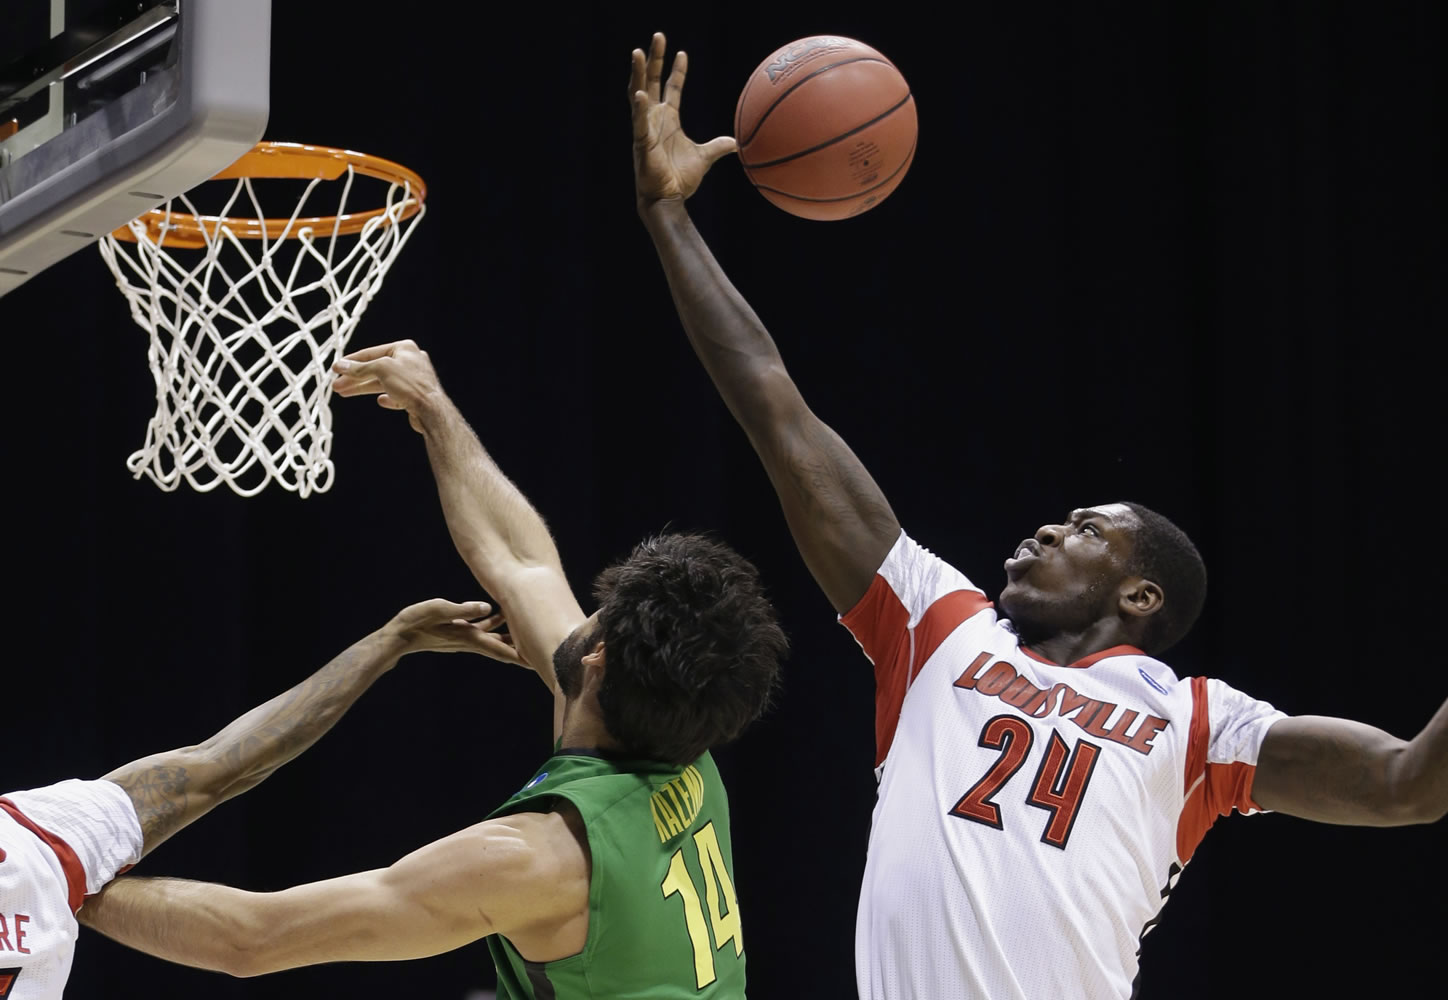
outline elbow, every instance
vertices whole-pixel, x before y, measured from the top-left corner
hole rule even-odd
[[[1437,801],[1428,799],[1409,803],[1403,810],[1401,824],[1406,825],[1423,825],[1436,823],[1442,820],[1448,813],[1448,804],[1439,797]]]
[[[269,950],[251,943],[233,941],[227,943],[214,966],[214,970],[236,978],[252,978],[280,970],[283,966],[279,964]]]
[[[1448,814],[1448,776],[1441,767],[1434,768],[1420,756],[1412,753],[1412,744],[1402,744],[1395,749],[1387,769],[1389,793],[1383,810],[1385,822],[1394,825],[1420,825],[1438,823]]]
[[[216,947],[210,967],[214,970],[236,978],[251,978],[279,970],[285,967],[278,959],[278,937],[256,913],[233,913],[216,935]]]
[[[796,429],[812,415],[797,387],[780,361],[765,359],[756,364],[751,373],[751,377],[738,394],[726,394],[726,400],[739,423],[751,437],[769,437],[784,429]]]
[[[219,962],[215,970],[235,978],[252,978],[262,974],[263,970],[258,962],[247,952],[230,952]]]
[[[1420,825],[1436,823],[1448,815],[1448,785],[1441,780],[1434,781],[1427,775],[1422,775],[1415,780],[1397,781],[1379,810],[1384,825]]]
[[[1391,803],[1379,811],[1381,825],[1392,826],[1426,825],[1435,823],[1443,819],[1448,810],[1441,804],[1413,801]]]

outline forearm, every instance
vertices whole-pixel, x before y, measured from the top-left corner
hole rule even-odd
[[[568,585],[557,549],[543,519],[487,453],[479,439],[450,401],[443,397],[424,411],[420,422],[445,519],[456,548],[476,578],[501,605],[508,618],[510,631],[523,657],[551,691],[558,695],[551,657],[561,642],[584,617]]]
[[[694,226],[682,201],[660,200],[641,207],[640,214],[653,242],[664,270],[677,311],[691,345],[734,417],[754,439],[755,429],[767,421],[774,406],[782,402],[803,406],[788,377],[776,344],[752,308],[730,281]]]
[[[87,900],[77,916],[80,922],[121,943],[158,958],[194,967],[241,976],[255,975],[266,971],[261,941],[266,929],[253,915],[250,901],[256,894],[220,885],[182,880],[124,877],[111,883],[104,892]]]
[[[662,262],[676,306],[692,346],[730,410],[748,436],[775,489],[794,540],[811,573],[835,608],[843,613],[859,601],[901,529],[881,489],[842,439],[809,410],[785,368],[773,339],[739,292],[733,287],[693,225],[681,202],[661,200],[641,207],[640,212]]]
[[[401,637],[383,629],[352,645],[306,680],[243,715],[201,744],[140,759],[103,776],[123,787],[135,805],[147,852],[219,803],[258,784],[282,765],[297,756],[333,727],[365,690],[395,664],[405,650]]]
[[[457,549],[485,587],[497,577],[518,567],[538,566],[557,567],[562,563],[543,518],[496,464],[452,401],[440,395],[419,417],[426,447],[448,528]]]

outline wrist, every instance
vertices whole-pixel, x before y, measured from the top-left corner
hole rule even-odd
[[[640,195],[636,197],[636,208],[645,226],[651,226],[655,223],[688,216],[685,199],[681,197],[646,198]]]
[[[416,650],[414,630],[407,628],[395,618],[362,640],[361,644],[365,646],[370,654],[370,658],[380,672],[385,672],[393,668],[401,657]]]
[[[440,386],[435,386],[420,397],[416,405],[412,408],[413,414],[424,433],[447,426],[459,413]]]

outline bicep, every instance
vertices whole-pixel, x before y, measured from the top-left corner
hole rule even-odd
[[[1389,826],[1408,821],[1401,815],[1404,804],[1396,793],[1396,767],[1406,743],[1379,729],[1356,721],[1326,717],[1302,716],[1285,718],[1272,726],[1263,740],[1253,780],[1252,799],[1263,808],[1319,822],[1352,825]]]
[[[812,575],[838,612],[852,609],[868,590],[876,572],[900,534],[900,525],[883,493],[865,467],[841,437],[809,410],[790,383],[790,393],[780,392],[781,403],[773,407],[768,421],[749,430],[750,438],[762,460],[781,503],[790,531]],[[782,372],[776,378],[789,380]]]

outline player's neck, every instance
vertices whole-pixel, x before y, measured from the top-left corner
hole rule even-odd
[[[604,749],[617,749],[617,743],[609,734],[600,714],[595,705],[590,705],[586,701],[571,703],[566,709],[561,729],[562,747],[588,747]]]
[[[1036,654],[1056,664],[1069,665],[1101,651],[1123,645],[1137,646],[1136,638],[1128,634],[1117,619],[1101,619],[1082,631],[1061,632],[1045,637],[1023,637],[1022,644]]]

